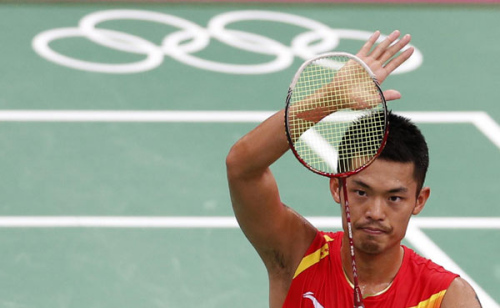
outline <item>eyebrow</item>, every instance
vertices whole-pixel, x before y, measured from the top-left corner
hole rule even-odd
[[[404,193],[408,192],[409,189],[407,187],[402,186],[395,188],[394,188],[386,192],[391,193]],[[353,180],[354,183],[364,188],[368,189],[372,189],[371,186],[362,181],[358,180]]]

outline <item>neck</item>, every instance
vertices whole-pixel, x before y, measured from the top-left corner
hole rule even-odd
[[[404,255],[404,249],[398,245],[380,253],[375,254],[363,252],[355,248],[355,258],[359,284],[364,297],[379,294],[384,291],[390,286],[396,275],[402,263]],[[347,278],[352,285],[353,283],[353,275],[349,243],[348,237],[344,233],[341,249],[341,255],[342,265]]]

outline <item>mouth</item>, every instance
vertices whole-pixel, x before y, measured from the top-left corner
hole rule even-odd
[[[356,230],[357,229],[369,235],[378,236],[390,233],[392,228],[384,226],[380,224],[372,223],[363,223],[365,224],[360,224],[356,226]]]
[[[360,228],[360,230],[368,234],[373,235],[382,235],[388,232],[385,231],[385,230],[377,228],[369,227],[362,227],[364,228]]]

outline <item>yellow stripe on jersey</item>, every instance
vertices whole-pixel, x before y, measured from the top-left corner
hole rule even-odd
[[[325,234],[322,236],[325,238],[326,242],[331,242],[334,240],[332,238]]]
[[[441,305],[442,300],[446,292],[446,290],[444,290],[440,292],[432,295],[430,298],[419,303],[417,306],[411,307],[409,308],[439,308]]]
[[[301,261],[295,273],[293,278],[297,277],[299,274],[320,261],[322,259],[329,255],[329,249],[328,242],[329,242],[333,241],[334,240],[327,235],[323,235],[327,243],[325,244],[320,248],[314,252],[304,257]]]

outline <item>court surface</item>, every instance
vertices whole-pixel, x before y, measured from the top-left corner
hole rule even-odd
[[[485,308],[500,308],[500,212],[498,192],[500,161],[500,82],[498,77],[500,45],[500,6],[437,5],[231,4],[0,4],[0,237],[2,270],[0,274],[0,307],[86,307],[186,307],[268,307],[267,279],[264,266],[237,226],[232,214],[226,180],[224,159],[232,144],[273,112],[283,107],[287,88],[297,67],[309,56],[329,50],[356,51],[366,36],[377,29],[388,35],[394,28],[413,35],[412,44],[419,50],[410,64],[385,82],[383,89],[395,88],[402,92],[403,100],[389,104],[393,110],[414,119],[427,137],[432,157],[427,183],[433,193],[423,213],[412,221],[405,244],[466,277],[475,285]],[[339,230],[339,211],[328,193],[328,180],[308,172],[289,153],[273,167],[284,202],[312,220],[320,229]]]

